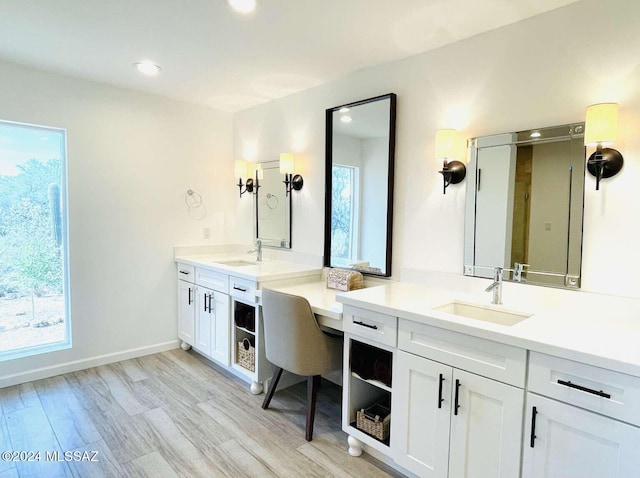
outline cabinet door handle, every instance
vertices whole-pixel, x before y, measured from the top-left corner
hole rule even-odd
[[[209,294],[208,303],[208,307],[210,314],[212,311],[212,302],[213,294]]]
[[[599,396],[607,399],[611,399],[611,395],[601,390],[599,391],[575,384],[570,381],[559,380],[556,382],[561,385],[562,385],[585,392]]]
[[[192,290],[189,286],[188,291],[188,305],[191,305],[193,301],[192,300]]]
[[[439,374],[439,383],[438,404],[438,409],[442,408],[442,404],[444,400],[442,394],[443,396],[443,384],[445,380],[443,374]]]
[[[460,380],[456,379],[455,384],[455,389],[454,410],[454,415],[458,416],[458,409],[460,408],[459,401],[459,389],[461,385]]]
[[[536,436],[535,434],[537,411],[537,410],[536,406],[532,407],[532,420],[531,425],[530,444],[530,448],[534,448]]]
[[[209,311],[207,309],[207,300],[209,296],[209,295],[205,293],[204,296],[204,312],[205,312]]]
[[[354,324],[366,327],[371,329],[376,330],[379,328],[375,325],[368,324],[361,321],[353,321],[353,325]]]
[[[239,287],[238,287],[234,285],[233,288],[235,290],[241,291],[242,292],[246,292],[247,290],[247,289]]]

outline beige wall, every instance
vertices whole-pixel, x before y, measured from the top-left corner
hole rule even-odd
[[[622,173],[603,184],[597,193],[591,175],[586,178],[583,289],[640,297],[634,272],[640,269],[640,257],[636,245],[640,232],[640,220],[628,214],[632,205],[640,203],[640,100],[640,31],[636,25],[640,14],[640,3],[632,0],[584,1],[408,59],[363,70],[316,88],[238,113],[234,117],[234,146],[237,159],[253,155],[275,158],[281,151],[297,152],[306,186],[293,200],[293,250],[322,255],[323,244],[325,108],[390,92],[398,94],[396,178],[393,261],[394,277],[407,268],[462,273],[465,184],[450,187],[444,196],[441,191],[441,177],[433,157],[435,131],[446,126],[459,129],[463,138],[583,121],[586,105],[603,101],[620,102],[620,130],[618,146],[626,158]]]
[[[231,226],[233,188],[232,177],[232,126],[231,115],[170,100],[43,72],[0,62],[0,119],[65,128],[67,135],[71,302],[73,349],[1,363],[0,386],[20,380],[14,375],[63,364],[72,368],[97,358],[136,349],[135,355],[159,347],[175,346],[177,327],[175,273],[173,245],[199,241],[204,224],[212,227],[212,242],[227,242],[232,239],[223,232]],[[194,221],[187,212],[183,197],[188,187],[202,194],[209,215],[202,221]]]

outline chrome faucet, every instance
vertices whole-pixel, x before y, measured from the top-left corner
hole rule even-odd
[[[516,262],[514,263],[513,280],[518,282],[522,282],[523,278],[522,276],[523,272],[525,272],[524,268],[529,266],[529,264],[524,264]]]
[[[494,282],[490,286],[485,289],[486,292],[493,291],[493,295],[492,304],[502,304],[502,293],[503,271],[503,267],[494,267]]]
[[[256,239],[255,245],[255,249],[248,251],[248,253],[256,252],[257,256],[255,261],[261,262],[262,260],[262,243],[261,239]]]

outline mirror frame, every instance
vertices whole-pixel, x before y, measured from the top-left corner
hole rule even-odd
[[[288,216],[288,246],[277,246],[263,242],[261,246],[274,249],[292,249],[292,194],[290,193],[285,195],[285,200],[283,201],[288,210],[287,214]],[[259,225],[259,208],[260,190],[261,186],[256,173],[256,176],[254,182],[256,189],[254,194],[255,198],[255,239],[268,240],[259,237],[260,230]],[[279,160],[271,160],[267,161],[259,161],[258,164],[265,165],[272,165],[274,166],[262,170],[271,169],[278,170],[278,174],[282,177],[284,176],[279,171]],[[282,188],[286,193],[286,187],[283,180],[283,184]]]
[[[331,268],[331,250],[332,192],[333,142],[333,113],[345,107],[349,108],[387,99],[390,100],[389,115],[389,139],[388,162],[386,232],[386,247],[385,268],[382,274],[364,271],[358,271],[363,274],[379,277],[391,277],[392,249],[393,205],[394,183],[395,147],[396,137],[396,111],[397,95],[393,93],[386,94],[326,109],[325,168],[325,228],[323,265]]]
[[[584,121],[511,132],[481,136],[468,139],[468,154],[464,236],[463,265],[463,275],[477,277],[490,278],[493,274],[493,266],[476,265],[476,220],[478,169],[478,152],[482,149],[505,146],[521,146],[562,142],[570,142],[584,137]],[[568,269],[564,275],[564,285],[549,283],[534,278],[547,276],[558,276],[559,273],[534,270],[526,270],[527,274],[532,274],[532,278],[527,275],[527,281],[520,282],[512,278],[513,269],[505,268],[504,281],[547,287],[575,290],[581,288],[583,259],[582,255],[584,232],[585,189],[584,185],[586,170],[586,149],[581,142],[581,163],[585,165],[580,176],[574,178],[573,168],[570,172],[571,181],[578,181],[583,184],[580,207],[580,227],[579,244],[575,247],[571,247],[571,241],[567,236],[567,255],[579,254],[579,264],[577,269]],[[533,139],[526,135],[532,131],[546,131],[560,130],[567,130],[552,135]],[[572,196],[573,186],[569,186],[569,191]],[[569,212],[569,222],[573,217]]]

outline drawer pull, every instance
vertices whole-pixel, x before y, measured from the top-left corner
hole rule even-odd
[[[456,379],[455,384],[455,389],[454,410],[454,415],[458,416],[458,409],[460,408],[459,401],[459,389],[461,385],[460,380]]]
[[[537,410],[536,406],[532,407],[532,420],[531,425],[530,444],[530,448],[534,448],[536,436],[535,434],[537,411]]]
[[[442,408],[442,402],[444,401],[443,394],[443,383],[445,380],[443,374],[439,374],[439,382],[438,403],[438,409]]]
[[[361,321],[353,321],[353,324],[358,325],[369,328],[375,330],[376,330],[379,328],[375,325],[373,325],[365,323]]]
[[[234,285],[233,288],[235,290],[242,291],[240,292],[245,292],[248,290],[245,288],[238,287]]]
[[[557,380],[558,384],[562,385],[585,392],[599,396],[603,398],[610,399],[611,395],[601,390],[599,391],[591,389],[575,384],[570,381]]]
[[[181,270],[178,272],[185,275],[189,275],[189,273],[190,272]]]

